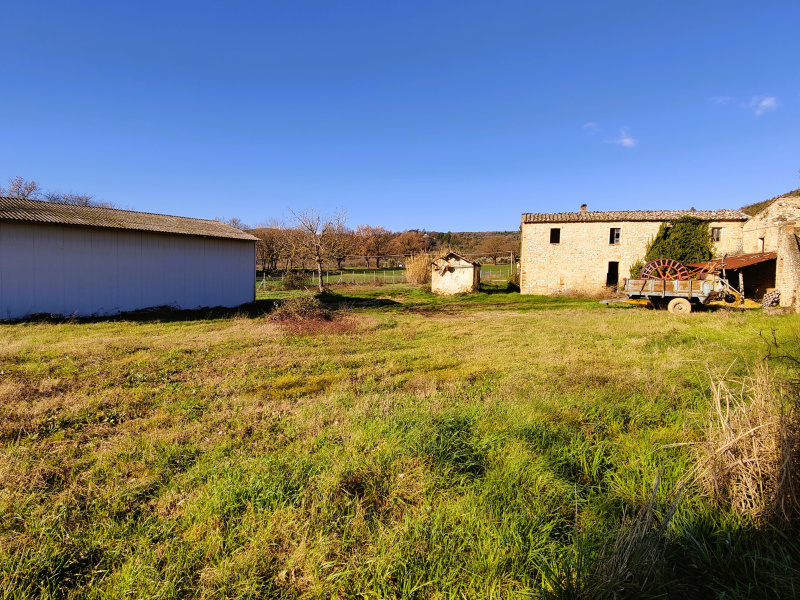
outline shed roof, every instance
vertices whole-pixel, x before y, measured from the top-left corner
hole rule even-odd
[[[725,268],[734,270],[749,266],[777,258],[777,252],[764,252],[760,253],[745,254],[734,256],[728,256],[724,258]],[[720,258],[705,262],[688,265],[695,267],[710,265],[718,268],[724,259]]]
[[[621,211],[589,211],[554,213],[522,213],[522,223],[571,222],[610,222],[633,221],[656,221],[660,222],[675,220],[686,215],[709,221],[747,221],[750,217],[746,214],[738,210],[726,209],[719,210],[675,210]]]
[[[443,256],[437,258],[432,261],[432,263],[436,263],[437,261],[444,260],[448,260],[452,258],[456,258],[462,261],[473,265],[474,266],[481,266],[480,263],[475,262],[468,259],[454,252],[451,252]]]
[[[0,221],[11,221],[139,231],[254,241],[255,237],[245,232],[219,221],[89,206],[82,206],[11,197],[0,197]]]

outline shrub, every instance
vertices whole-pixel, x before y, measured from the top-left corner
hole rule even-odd
[[[304,294],[304,295],[282,301],[271,314],[269,319],[277,322],[312,320],[323,320],[328,321],[333,318],[331,311],[327,309],[321,301],[311,294]]]
[[[354,330],[357,325],[356,321],[348,314],[346,306],[340,308],[345,314],[338,314],[331,311],[314,295],[307,293],[300,296],[285,300],[270,314],[269,319],[275,322],[285,331],[294,335],[307,336],[325,334],[339,334]]]
[[[303,272],[288,271],[290,272],[285,273],[282,282],[283,290],[290,290],[307,289],[307,278]]]
[[[642,259],[637,259],[630,267],[629,275],[631,279],[638,279],[641,273],[641,271],[645,264]]]

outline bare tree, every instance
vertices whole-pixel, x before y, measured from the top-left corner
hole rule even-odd
[[[363,256],[367,263],[368,269],[370,265],[369,259],[374,256],[376,260],[376,268],[379,268],[380,258],[387,253],[389,244],[392,238],[392,233],[387,229],[381,226],[359,225],[356,230],[355,234],[358,240],[357,244],[358,248],[357,252]]]
[[[478,251],[490,255],[495,265],[497,265],[498,258],[498,254],[503,248],[506,243],[506,238],[502,236],[490,236],[483,240],[478,247]]]
[[[217,217],[215,220],[222,222],[240,230],[247,230],[251,228],[240,219],[236,217],[228,218],[221,218]]]
[[[276,242],[278,254],[284,266],[284,272],[289,273],[294,266],[295,261],[301,261],[303,265],[307,257],[302,241],[302,236],[300,231],[296,228],[283,223],[278,223],[276,226],[278,233]]]
[[[8,190],[3,190],[0,186],[0,195],[24,199],[38,199],[42,191],[41,187],[37,182],[24,180],[20,175],[12,179],[9,179],[8,184],[9,185]]]
[[[297,229],[301,234],[301,244],[316,264],[320,292],[324,291],[322,275],[324,261],[335,257],[335,252],[337,233],[345,227],[346,214],[342,210],[329,215],[325,215],[313,209],[295,212],[290,210]]]
[[[21,175],[9,180],[9,185],[8,190],[4,190],[0,185],[0,196],[6,195],[11,197],[36,200],[40,199],[51,202],[62,203],[80,206],[90,206],[106,208],[117,208],[116,205],[110,202],[98,200],[93,195],[75,193],[70,191],[65,193],[53,190],[43,191],[40,185],[33,180],[29,181],[24,180]]]
[[[104,208],[117,208],[116,204],[106,201],[102,201],[97,199],[92,195],[69,192],[64,192],[49,190],[42,195],[44,199],[51,202],[57,202],[79,206],[90,206]]]
[[[391,241],[390,250],[396,254],[412,254],[423,251],[428,248],[427,240],[422,232],[418,231],[406,231],[397,236]]]
[[[262,271],[276,271],[280,257],[282,232],[282,224],[275,221],[270,221],[265,223],[259,224],[253,229],[247,231],[258,239],[256,246],[256,252],[257,260],[261,265]]]
[[[354,232],[342,223],[332,231],[331,256],[336,263],[338,269],[341,270],[344,261],[347,257],[352,255],[356,252],[357,242]]]

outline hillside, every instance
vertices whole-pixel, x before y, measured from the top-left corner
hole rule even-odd
[[[799,188],[789,192],[766,200],[754,203],[740,208],[741,211],[751,216],[755,216],[759,212],[768,206],[774,201],[780,198],[795,197],[800,197],[800,188]]]

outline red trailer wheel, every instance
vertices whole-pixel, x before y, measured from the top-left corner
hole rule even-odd
[[[642,269],[640,276],[641,279],[685,280],[689,278],[689,272],[683,264],[675,260],[662,258],[648,262]]]

